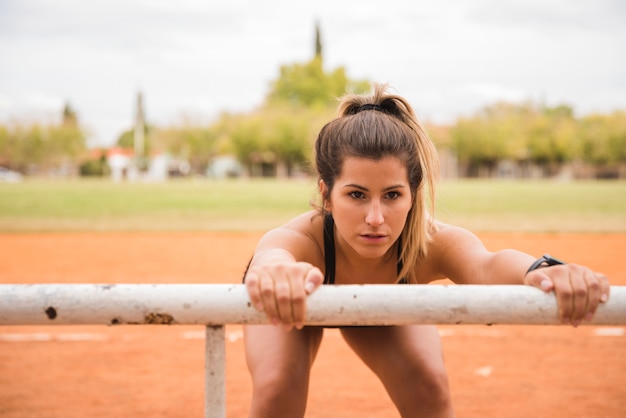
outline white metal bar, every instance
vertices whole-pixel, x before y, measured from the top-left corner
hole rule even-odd
[[[225,325],[219,326],[206,326],[205,353],[205,418],[226,418],[225,381]]]
[[[267,323],[265,316],[251,307],[245,286],[241,284],[129,284],[106,285],[88,284],[51,284],[21,285],[2,284],[0,288],[0,325],[105,324],[197,324],[210,325]],[[346,285],[342,286],[321,286],[307,301],[306,325],[397,325],[413,323],[432,324],[533,324],[542,325],[559,324],[555,295],[529,286],[512,285]],[[605,325],[626,325],[626,286],[612,286],[610,300],[600,306],[592,322],[584,324]]]

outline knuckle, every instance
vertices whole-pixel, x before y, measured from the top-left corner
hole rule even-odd
[[[595,273],[595,278],[604,285],[608,285],[609,281],[607,276],[601,273]]]
[[[294,295],[291,300],[292,300],[292,304],[295,306],[300,306],[304,305],[305,301],[305,296],[300,294],[296,295]]]
[[[244,281],[244,283],[249,286],[253,286],[257,285],[259,281],[257,275],[251,272],[250,272],[245,276]]]
[[[291,299],[289,294],[285,293],[277,293],[276,298],[277,302],[280,304],[285,304],[289,303]]]
[[[573,296],[577,298],[583,298],[587,296],[587,289],[580,287],[582,288],[578,288],[573,291]]]
[[[283,281],[278,281],[280,282],[275,283],[275,290],[277,294],[283,296],[281,295],[289,294],[290,290],[290,287],[288,283]]]
[[[596,281],[590,281],[588,284],[588,286],[589,290],[594,291],[599,291],[600,289],[600,283]]]
[[[274,290],[268,287],[264,287],[266,288],[262,288],[260,291],[261,296],[265,298],[270,297],[271,297],[274,292],[272,291]]]
[[[559,293],[559,297],[563,299],[571,299],[573,296],[573,289],[572,289],[568,287],[560,289]]]

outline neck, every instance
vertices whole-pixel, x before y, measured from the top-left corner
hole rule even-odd
[[[346,284],[381,283],[394,283],[397,277],[397,265],[399,257],[398,250],[398,242],[394,243],[381,257],[365,257],[357,253],[353,248],[348,245],[337,236],[335,242],[336,248],[336,283]]]

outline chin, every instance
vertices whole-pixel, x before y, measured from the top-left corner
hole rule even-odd
[[[369,247],[363,248],[362,246],[358,251],[359,255],[364,258],[369,259],[375,259],[383,257],[390,251],[390,247],[387,246],[383,247],[379,247],[375,248]]]

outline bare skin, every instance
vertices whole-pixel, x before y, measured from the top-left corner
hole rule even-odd
[[[244,330],[248,365],[253,379],[252,417],[304,416],[310,369],[320,344],[323,332],[321,328],[304,326],[307,296],[322,284],[324,267],[323,220],[312,211],[298,217],[286,225],[267,233],[259,243],[245,280],[250,299],[258,310],[264,311],[274,326],[246,326]],[[332,190],[320,183],[321,196],[330,196],[324,204],[335,220],[336,284],[390,284],[396,281],[397,243],[412,203],[406,170],[398,158],[388,157],[378,161],[348,156]],[[609,281],[604,275],[574,264],[549,267],[525,274],[535,257],[513,250],[489,252],[475,235],[464,229],[439,223],[427,255],[416,268],[415,277],[423,284],[446,277],[458,284],[524,284],[537,287],[547,292],[556,292],[561,321],[577,326],[584,320],[591,320],[599,304],[609,299]],[[342,328],[342,335],[351,348],[380,379],[402,416],[454,417],[439,338],[435,327],[426,326]]]

